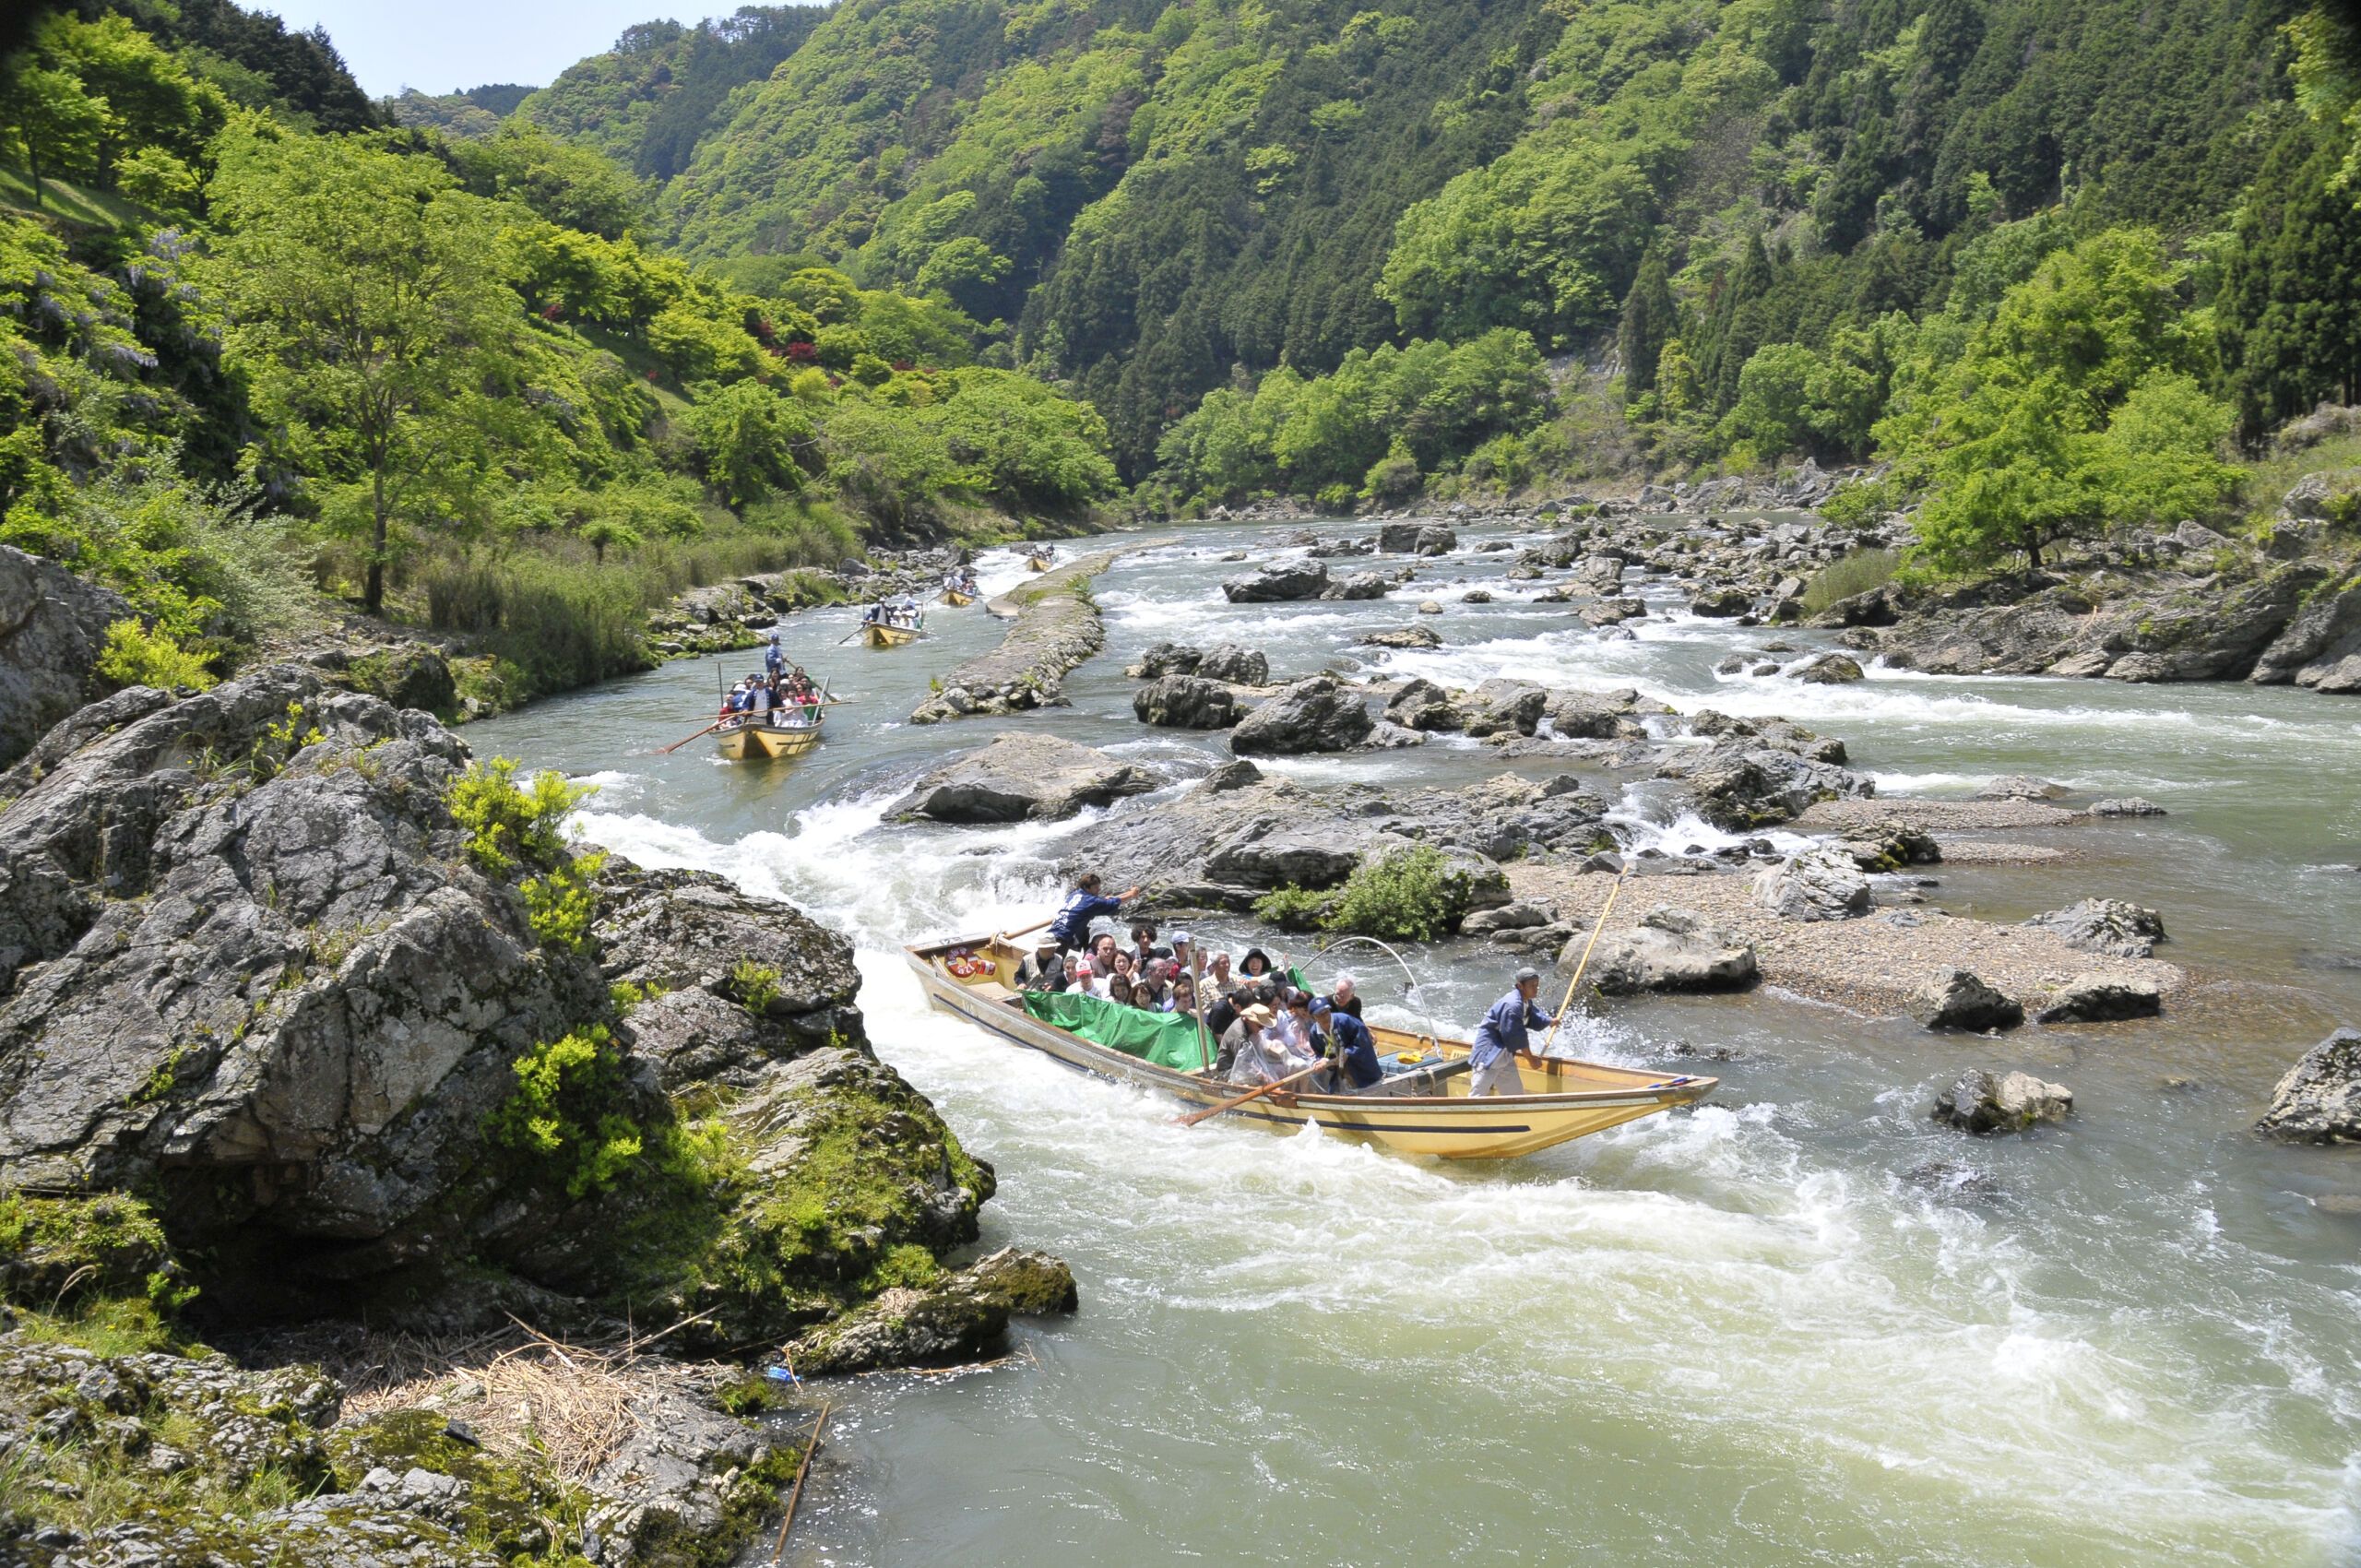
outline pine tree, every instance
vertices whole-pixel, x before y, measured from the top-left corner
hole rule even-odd
[[[1633,402],[1655,389],[1657,368],[1666,343],[1677,332],[1677,312],[1663,255],[1652,248],[1643,259],[1625,301],[1619,333],[1619,349],[1624,369],[1626,399]]]

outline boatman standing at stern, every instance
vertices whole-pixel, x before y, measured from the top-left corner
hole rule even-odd
[[[776,631],[769,635],[765,657],[765,673],[775,681],[783,675],[786,666],[779,636]]]
[[[1542,977],[1529,966],[1515,972],[1514,989],[1493,1004],[1478,1027],[1470,1055],[1471,1068],[1469,1096],[1525,1093],[1518,1065],[1518,1057],[1529,1051],[1529,1029],[1548,1028],[1554,1021],[1534,1004]]]
[[[1083,874],[1051,922],[1049,932],[1063,948],[1081,949],[1090,945],[1090,923],[1097,916],[1117,914],[1124,902],[1135,897],[1140,890],[1135,886],[1114,897],[1101,894],[1102,881],[1097,873]]]

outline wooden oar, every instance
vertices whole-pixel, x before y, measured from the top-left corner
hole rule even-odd
[[[1053,914],[1031,925],[1013,931],[999,932],[996,940],[1006,941],[1038,931],[1050,924],[1057,919],[1057,914]]]
[[[1204,1111],[1178,1120],[1180,1125],[1189,1127],[1324,1070],[1329,1063],[1323,1059],[1284,1079],[1262,1086],[1245,1094],[1217,1104]]]
[[[1568,987],[1559,1013],[1553,1017],[1540,1051],[1527,1051],[1527,1055],[1537,1061],[1546,1055],[1560,1025],[1572,1003],[1590,958],[1605,929],[1606,922],[1630,869],[1628,861],[1612,885],[1596,923],[1591,936]]]
[[[719,728],[723,720],[718,719],[692,735],[671,744],[658,749],[652,754],[668,754],[693,741]]]

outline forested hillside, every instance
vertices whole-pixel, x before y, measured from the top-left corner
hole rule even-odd
[[[1285,492],[1345,502],[1514,487],[1599,471],[1655,474],[1794,460],[1895,459],[1921,482],[1953,428],[1931,411],[1992,363],[1994,323],[2011,290],[2054,291],[2073,246],[2146,258],[2130,272],[2102,267],[2108,308],[2168,311],[2178,324],[2120,365],[2132,378],[2172,374],[2199,431],[2227,408],[2247,438],[2353,382],[2351,291],[2328,281],[2358,244],[2343,178],[2346,12],[2287,0],[1874,0],[1833,8],[1799,0],[842,0],[768,77],[739,89],[658,198],[666,239],[746,281],[821,258],[866,284],[935,295],[1006,331],[988,351],[1079,391],[1107,416],[1118,461],[1152,505]],[[2130,386],[2051,402],[2077,439],[2101,437]]]
[[[1098,414],[1028,376],[976,362],[991,334],[943,296],[857,283],[826,267],[780,267],[749,288],[653,247],[647,184],[601,153],[513,113],[488,136],[449,136],[431,123],[382,126],[325,39],[202,0],[177,11],[54,7],[0,64],[0,537],[122,591],[138,615],[116,628],[108,678],[203,684],[271,641],[304,635],[343,600],[367,613],[475,639],[487,698],[506,701],[644,665],[643,612],[684,588],[747,571],[837,564],[865,541],[1003,534],[1046,517],[1069,527],[1116,487]]]

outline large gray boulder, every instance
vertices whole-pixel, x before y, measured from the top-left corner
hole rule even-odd
[[[109,624],[133,616],[131,606],[117,593],[83,580],[53,562],[0,545],[0,768],[15,764],[52,725],[77,710],[96,692],[95,668]]]
[[[1231,734],[1229,743],[1234,754],[1286,754],[1347,750],[1368,740],[1373,722],[1361,695],[1343,689],[1333,676],[1320,675],[1296,683],[1251,711]]]
[[[1839,849],[1819,846],[1799,851],[1759,872],[1753,883],[1755,901],[1786,920],[1809,922],[1849,919],[1869,913],[1873,902],[1869,882],[1852,858]]]
[[[1194,672],[1206,679],[1258,687],[1269,683],[1270,670],[1267,657],[1263,651],[1234,643],[1223,643],[1207,649],[1199,662]]]
[[[1604,933],[1591,956],[1585,977],[1603,994],[1629,994],[1643,992],[1717,992],[1741,989],[1754,983],[1759,970],[1754,949],[1741,936],[1714,926],[1694,911],[1658,904],[1631,931]],[[1570,938],[1560,954],[1559,971],[1563,980],[1553,990],[1570,982],[1590,938],[1585,932]]]
[[[2163,921],[2156,911],[2119,899],[2094,898],[2031,918],[2024,924],[2056,932],[2070,947],[2121,958],[2145,958],[2151,956],[2157,943],[2167,939]]]
[[[1329,587],[1327,567],[1318,561],[1291,561],[1270,564],[1249,576],[1225,580],[1221,586],[1226,598],[1233,603],[1285,602],[1317,599]]]
[[[2255,1125],[2258,1133],[2288,1142],[2322,1143],[2361,1141],[2361,1030],[2342,1027],[2309,1050],[2282,1078],[2274,1089],[2270,1107]]]
[[[969,824],[1063,819],[1082,810],[1154,789],[1157,780],[1145,768],[1116,759],[1092,748],[1039,732],[1003,732],[980,750],[954,758],[927,772],[886,814],[893,818]]]
[[[2153,979],[2094,973],[2075,977],[2034,998],[2030,1012],[2032,1020],[2043,1024],[2097,1023],[2155,1016],[2161,1012],[2161,989]]]
[[[1919,988],[1911,997],[1909,1015],[1927,1028],[1980,1032],[2015,1028],[2024,1020],[2023,1006],[1965,969],[1953,969]]]
[[[1158,727],[1211,730],[1226,728],[1237,722],[1240,710],[1236,696],[1229,687],[1218,682],[1188,675],[1167,675],[1140,688],[1133,699],[1134,715],[1143,722]]]
[[[1413,678],[1403,685],[1388,702],[1385,711],[1386,719],[1408,729],[1427,732],[1445,732],[1458,731],[1464,722],[1464,716],[1444,688],[1421,678]]]
[[[1548,690],[1532,683],[1505,679],[1489,679],[1479,683],[1462,703],[1465,718],[1463,728],[1466,733],[1478,738],[1508,734],[1528,737],[1535,733],[1550,699]]]
[[[1935,1119],[1971,1134],[1980,1135],[2029,1129],[2039,1123],[2062,1121],[2072,1111],[2073,1094],[2066,1086],[2047,1082],[2018,1070],[1997,1075],[1982,1069],[1969,1069],[1938,1096],[1932,1113]]]

